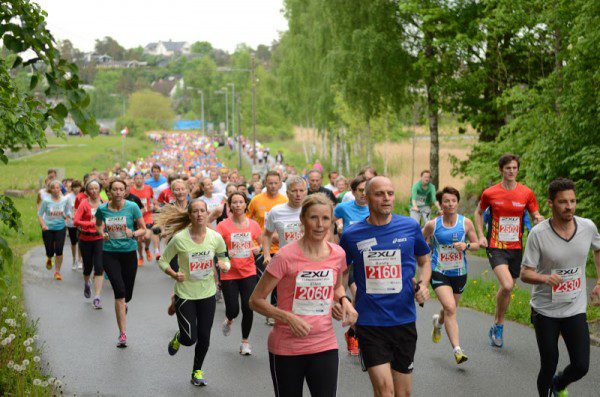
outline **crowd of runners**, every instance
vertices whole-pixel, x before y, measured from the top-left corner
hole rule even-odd
[[[273,326],[268,338],[269,361],[275,396],[301,396],[305,380],[313,396],[335,396],[337,387],[339,356],[332,318],[343,323],[348,354],[359,355],[363,370],[367,371],[376,396],[407,396],[411,393],[417,337],[415,304],[428,302],[430,285],[442,307],[432,318],[432,343],[440,343],[443,327],[450,344],[449,354],[460,365],[469,359],[460,345],[457,309],[468,278],[467,252],[485,248],[498,284],[494,321],[488,332],[490,346],[503,348],[506,313],[517,278],[532,285],[531,316],[539,348],[541,364],[536,384],[540,396],[567,396],[567,386],[587,374],[590,358],[589,335],[586,319],[588,291],[594,303],[600,305],[600,283],[586,292],[586,258],[593,249],[596,269],[600,274],[600,235],[593,221],[575,216],[576,190],[572,181],[558,177],[549,185],[547,201],[552,217],[543,219],[534,192],[517,181],[520,159],[508,153],[497,161],[501,181],[482,192],[472,220],[458,212],[461,193],[449,185],[437,191],[431,182],[431,172],[424,170],[412,189],[408,207],[409,217],[393,214],[396,192],[391,180],[367,166],[351,179],[329,171],[327,185],[323,185],[323,167],[318,163],[300,173],[284,163],[281,151],[273,162],[262,148],[263,163],[275,165],[264,174],[254,173],[250,180],[219,162],[215,152],[221,143],[235,150],[235,143],[187,133],[151,135],[158,148],[151,156],[106,170],[92,169],[79,180],[57,178],[55,170],[50,170],[38,198],[38,215],[46,252],[46,266],[60,282],[65,240],[69,237],[73,270],[83,269],[83,294],[95,309],[102,309],[102,287],[106,278],[113,289],[119,348],[127,347],[127,303],[132,300],[138,267],[155,264],[174,282],[173,295],[165,298],[165,315],[176,315],[177,330],[165,346],[172,356],[183,346],[196,346],[190,383],[199,387],[208,384],[202,365],[208,352],[217,302],[224,301],[226,318],[218,320],[220,331],[227,337],[241,312],[239,354],[252,355],[250,339],[255,312],[265,317],[266,323]],[[571,364],[557,372],[559,334],[565,341]],[[523,231],[529,217],[534,224],[524,245]]]

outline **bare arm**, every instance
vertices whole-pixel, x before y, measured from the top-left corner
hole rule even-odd
[[[597,282],[591,294],[591,303],[592,301],[595,306],[600,306],[600,284]],[[595,252],[594,250],[594,262],[595,260],[596,273],[597,277],[600,276],[600,250],[596,250]]]
[[[481,247],[486,247],[488,246],[486,237],[485,236],[483,229],[483,211],[480,206],[479,203],[474,213],[474,221],[477,234],[479,237],[478,241]]]
[[[420,286],[418,290],[415,294],[415,298],[420,305],[429,299],[429,284],[431,277],[431,268],[430,259],[429,255],[416,256],[418,267],[418,275]],[[413,278],[413,284],[415,281]]]
[[[269,231],[265,229],[262,235],[262,242],[263,252],[264,262],[263,262],[265,266],[268,265],[271,259],[270,250],[271,245],[274,232]]]
[[[249,305],[252,310],[267,317],[275,319],[285,324],[288,324],[293,334],[298,337],[305,337],[310,331],[311,327],[306,321],[292,313],[280,309],[272,305],[267,301],[267,297],[277,286],[279,280],[269,273],[265,271],[258,284],[255,288],[249,300]]]
[[[551,286],[555,286],[559,285],[562,280],[560,276],[556,274],[546,275],[538,273],[535,268],[527,266],[522,266],[521,268],[520,277],[523,282],[536,285],[541,284],[546,284]]]

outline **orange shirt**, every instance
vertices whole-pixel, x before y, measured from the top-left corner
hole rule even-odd
[[[511,190],[507,190],[500,184],[495,185],[485,190],[482,194],[479,205],[482,211],[485,211],[489,206],[492,218],[491,225],[488,231],[488,244],[490,248],[509,249],[522,249],[523,217],[526,209],[530,214],[538,211],[539,207],[533,191],[524,185],[517,183],[516,187]]]
[[[248,218],[255,220],[264,232],[264,226],[266,215],[275,205],[286,203],[288,200],[286,196],[279,194],[272,199],[266,192],[256,195],[250,202],[247,213]],[[279,244],[274,242],[271,246],[270,253],[273,254],[277,253],[279,249]]]
[[[153,216],[151,210],[151,205],[153,198],[153,189],[147,185],[143,185],[142,189],[138,190],[135,185],[130,188],[130,193],[136,196],[141,200],[144,207],[143,217],[146,224],[153,224]]]

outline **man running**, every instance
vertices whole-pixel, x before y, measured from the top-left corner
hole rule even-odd
[[[499,282],[499,288],[496,298],[495,322],[490,329],[488,334],[491,346],[503,347],[503,326],[505,314],[509,305],[516,278],[519,277],[522,254],[523,215],[527,209],[537,224],[543,219],[538,210],[538,203],[532,190],[516,181],[520,163],[517,156],[510,154],[506,154],[499,158],[498,165],[502,178],[502,182],[484,190],[474,214],[474,221],[479,238],[480,246],[485,247],[490,264]],[[489,206],[491,209],[492,221],[486,238],[483,231],[483,213]]]
[[[308,191],[308,195],[319,193],[323,193],[331,200],[334,207],[337,203],[337,200],[332,191],[327,189],[322,186],[322,173],[316,170],[310,170],[307,175],[309,187]]]
[[[597,275],[600,275],[600,235],[596,226],[591,220],[574,216],[576,205],[575,185],[571,180],[560,178],[551,182],[549,186],[548,204],[552,211],[552,217],[534,227],[529,234],[521,269],[521,280],[533,284],[531,304],[532,310],[531,321],[534,326],[540,355],[541,366],[537,379],[537,387],[540,396],[547,397],[551,391],[553,396],[568,396],[567,386],[585,376],[589,368],[590,354],[590,340],[586,312],[587,300],[585,266],[590,246],[594,251],[594,258]],[[559,358],[558,341],[561,334],[567,348],[571,363],[561,372],[555,374]],[[596,306],[600,305],[600,283],[597,283],[590,295]]]
[[[363,369],[369,373],[375,396],[409,396],[411,391],[413,363],[417,342],[415,298],[422,305],[429,297],[428,285],[431,275],[429,249],[417,222],[407,217],[392,214],[394,201],[394,187],[387,177],[377,176],[366,183],[365,192],[370,213],[367,218],[349,227],[342,236],[340,244],[345,251],[347,263],[353,265],[357,289],[355,306],[359,316],[356,329],[360,347],[360,353]],[[417,264],[419,269],[419,283],[415,279]]]
[[[151,168],[151,172],[152,176],[144,182],[146,185],[150,186],[153,190],[154,195],[154,199],[157,200],[160,193],[164,190],[169,187],[167,178],[162,175],[160,165],[154,163]]]
[[[431,173],[428,169],[421,172],[419,181],[412,185],[410,204],[411,204],[410,213],[410,217],[414,219],[418,222],[420,222],[422,218],[423,224],[428,223],[431,213],[431,208],[434,204],[440,212],[440,207],[436,199],[436,187],[431,182]]]

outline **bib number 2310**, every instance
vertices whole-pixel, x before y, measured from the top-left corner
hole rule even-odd
[[[364,251],[363,254],[365,273],[366,289],[367,294],[388,294],[401,292],[402,288],[402,277],[401,254],[401,250],[376,250],[372,251]]]

